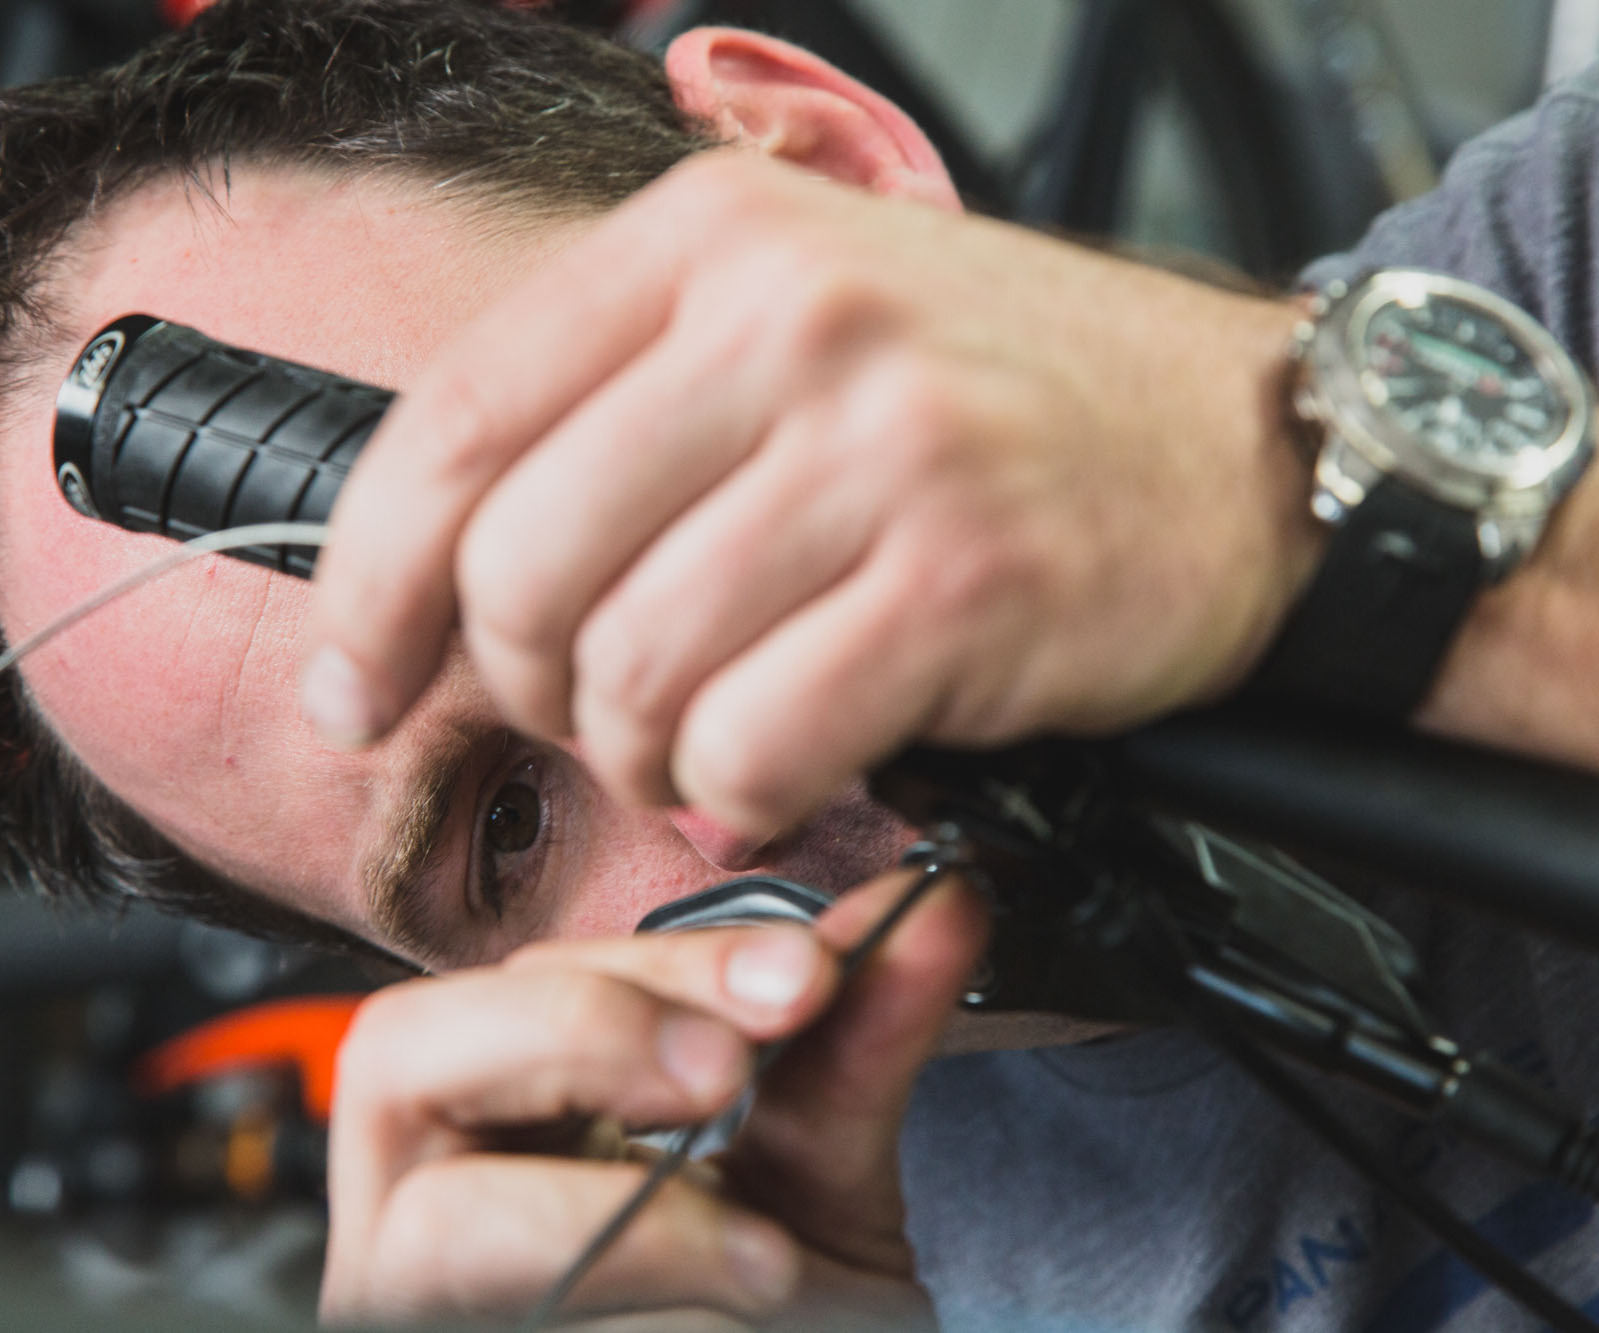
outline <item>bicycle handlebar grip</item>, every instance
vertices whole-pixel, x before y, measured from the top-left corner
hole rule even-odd
[[[325,522],[347,473],[393,398],[392,393],[318,370],[220,343],[189,327],[133,314],[106,326],[85,346],[58,395],[54,439],[56,478],[65,498],[80,512],[137,532],[152,532],[183,540],[226,528],[277,521]],[[307,579],[313,571],[318,549],[304,546],[257,546],[231,553],[243,559]]]

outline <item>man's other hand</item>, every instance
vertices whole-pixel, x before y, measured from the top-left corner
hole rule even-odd
[[[309,712],[331,738],[360,743],[384,732],[429,682],[457,623],[477,669],[511,725],[548,738],[577,737],[585,760],[614,794],[634,801],[692,804],[743,835],[764,839],[793,824],[843,783],[912,739],[982,745],[1042,730],[1105,731],[1226,691],[1246,675],[1315,563],[1306,469],[1283,436],[1292,306],[1224,292],[1005,225],[847,189],[746,152],[695,158],[580,235],[550,266],[512,284],[504,301],[454,339],[389,416],[346,487],[318,573]]]
[[[332,1224],[321,1309],[330,1320],[526,1313],[644,1178],[645,1165],[561,1155],[572,1125],[602,1115],[635,1127],[693,1123],[727,1108],[745,1085],[758,1044],[801,1032],[839,992],[838,956],[868,931],[908,882],[899,872],[845,897],[810,931],[789,927],[715,929],[687,934],[535,944],[498,966],[392,987],[363,1006],[341,1053],[329,1168]],[[715,1186],[701,1167],[667,1185],[578,1288],[567,1312],[611,1319],[650,1310],[648,1327],[718,1330],[746,1325],[901,1330],[931,1322],[903,1234],[895,1142],[912,1081],[935,1044],[987,936],[980,904],[954,882],[939,886],[911,913],[763,1081],[754,1111],[730,1150],[714,1163]]]

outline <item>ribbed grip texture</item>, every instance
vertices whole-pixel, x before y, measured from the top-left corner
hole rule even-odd
[[[157,532],[181,540],[225,528],[274,521],[325,522],[348,471],[393,398],[391,393],[310,368],[223,345],[192,329],[159,322],[125,348],[106,377],[89,431],[87,491],[100,516],[129,530]],[[317,553],[315,547],[249,547],[236,552],[241,558],[302,577],[311,576]]]

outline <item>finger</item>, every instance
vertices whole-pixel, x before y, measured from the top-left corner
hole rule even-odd
[[[950,651],[928,652],[917,597],[907,595],[904,572],[873,554],[856,572],[779,624],[702,686],[684,709],[671,756],[672,781],[683,801],[744,836],[763,842],[792,827],[848,781],[916,735],[939,707],[952,668]]]
[[[598,224],[449,341],[391,409],[344,487],[332,518],[332,540],[319,559],[309,638],[310,661],[303,689],[306,712],[331,741],[359,745],[385,732],[425,687],[441,658],[454,615],[454,552],[460,532],[479,500],[510,463],[657,337],[668,323],[681,271],[704,230],[672,226],[673,202],[687,199],[687,191],[662,184]]]
[[[657,534],[741,461],[764,433],[771,394],[763,382],[769,364],[719,353],[708,330],[695,328],[668,335],[621,372],[501,475],[460,532],[455,572],[466,644],[507,722],[526,732],[549,736],[569,735],[569,679],[573,635],[595,602]]]
[[[680,1309],[667,1311],[657,1310],[561,1323],[562,1333],[754,1333],[754,1326],[716,1311]]]
[[[505,967],[514,970],[558,967],[598,973],[636,986],[661,999],[720,1016],[751,1040],[764,1041],[797,1030],[823,1009],[837,984],[837,957],[808,927],[773,924],[622,938],[608,937],[535,943],[508,957]]]
[[[766,927],[614,941],[528,952],[514,965],[388,988],[363,1004],[340,1051],[329,1174],[338,1207],[358,1231],[369,1225],[388,1190],[418,1159],[471,1146],[479,1130],[604,1113],[634,1124],[690,1123],[726,1106],[739,1091],[751,1067],[750,1041],[797,1029],[822,1008],[831,993],[837,972],[829,954],[804,929]]]
[[[770,1333],[803,1333],[822,1328],[841,1333],[938,1333],[939,1327],[931,1302],[924,1289],[904,1276],[887,1276],[807,1250],[799,1293],[773,1318],[761,1325]]]
[[[669,749],[681,710],[696,688],[721,664],[735,657],[785,615],[831,586],[862,557],[888,499],[867,485],[837,488],[838,456],[828,448],[824,423],[803,419],[784,423],[762,449],[666,531],[607,594],[582,628],[575,645],[574,720],[586,763],[614,795],[638,801],[670,801]]]
[[[340,1103],[416,1115],[430,1112],[458,1127],[551,1120],[570,1113],[608,1112],[637,1123],[689,1118],[721,1104],[739,1089],[749,1042],[797,1030],[824,1007],[836,980],[836,963],[808,930],[796,926],[770,926],[627,940],[593,940],[564,948],[535,946],[502,968],[475,969],[438,980],[390,987],[363,1003],[340,1054]]]
[[[383,1217],[359,1259],[347,1248],[331,1246],[323,1297],[323,1313],[331,1317],[502,1313],[528,1310],[560,1278],[582,1249],[638,1188],[647,1173],[643,1167],[474,1154],[425,1163],[406,1174],[386,1201]],[[789,1299],[800,1281],[802,1260],[797,1246],[775,1224],[675,1179],[664,1185],[576,1287],[563,1309],[575,1313],[696,1305],[736,1316],[759,1318]]]
[[[750,1119],[723,1166],[745,1200],[783,1220],[802,1239],[852,1265],[887,1274],[910,1272],[910,1258],[903,1239],[903,1209],[898,1187],[897,1146],[899,1128],[917,1072],[931,1055],[987,940],[986,912],[974,893],[954,878],[935,886],[869,957],[822,1022],[803,1036],[763,1081]],[[818,923],[818,930],[836,948],[845,949],[872,928],[908,885],[907,873],[885,877],[846,897]]]

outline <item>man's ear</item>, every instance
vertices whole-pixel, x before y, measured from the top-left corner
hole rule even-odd
[[[957,212],[962,205],[936,150],[912,120],[891,102],[818,57],[788,43],[757,33],[731,28],[697,28],[676,39],[666,55],[666,69],[679,105],[730,139],[814,172],[882,194],[911,198]]]

